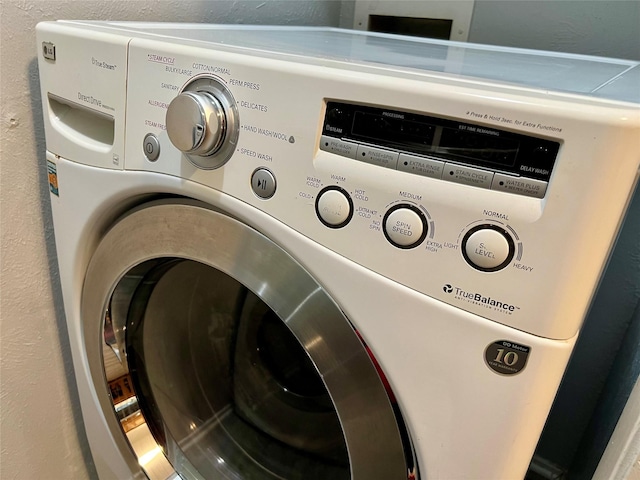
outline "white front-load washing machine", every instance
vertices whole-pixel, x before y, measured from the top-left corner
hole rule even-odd
[[[637,63],[329,29],[88,22],[41,22],[36,31],[47,146],[47,166],[67,326],[86,433],[100,478],[348,479],[363,480],[523,478],[638,175],[640,122]]]

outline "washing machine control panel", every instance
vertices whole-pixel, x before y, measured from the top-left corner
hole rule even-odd
[[[230,211],[236,217],[262,230],[259,218],[272,218],[315,243],[366,269],[451,306],[542,337],[569,338],[576,333],[578,322],[557,319],[580,318],[590,299],[590,291],[577,298],[574,286],[600,273],[593,251],[606,252],[608,236],[592,236],[593,229],[616,229],[616,221],[607,215],[613,198],[620,193],[614,181],[634,175],[637,169],[619,170],[629,153],[618,129],[603,131],[608,116],[590,104],[580,116],[555,97],[446,76],[446,80],[390,74],[372,66],[347,74],[343,63],[312,64],[285,58],[259,58],[249,52],[181,45],[152,38],[133,38],[128,45],[125,153],[118,166],[128,170],[148,171],[181,179],[179,195],[190,185],[206,186],[200,200],[213,202],[219,193],[244,205],[245,211]],[[604,154],[616,157],[616,168],[605,168]],[[597,139],[602,148],[598,154],[585,139]]]

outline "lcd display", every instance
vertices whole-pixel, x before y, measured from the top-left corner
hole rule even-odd
[[[350,143],[367,145],[407,154],[422,155],[432,160],[459,163],[548,182],[560,146],[559,142],[480,124],[469,123],[465,121],[375,106],[350,104],[344,102],[328,101],[323,128],[323,135],[340,138]]]
[[[403,145],[407,144],[416,146],[431,147],[433,139],[434,126],[423,122],[418,122],[403,118],[394,117],[389,114],[385,116],[378,114],[373,114],[356,110],[352,130],[352,134],[357,137],[369,138],[374,141],[383,140]]]
[[[443,128],[439,143],[435,150],[437,153],[447,155],[509,167],[514,167],[519,147],[519,142],[515,140],[501,137],[499,133],[493,130],[481,129],[465,125],[460,125],[459,129]]]

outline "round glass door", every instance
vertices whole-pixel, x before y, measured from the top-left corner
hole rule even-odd
[[[397,405],[393,405],[378,372],[358,334],[327,294],[298,263],[265,236],[229,217],[194,204],[150,204],[125,216],[105,235],[92,260],[85,280],[82,309],[90,366],[96,382],[96,387],[108,421],[135,454],[135,459],[149,478],[262,479],[313,480],[337,479],[406,479],[416,474],[409,441]],[[100,338],[101,348],[95,348],[95,337]]]

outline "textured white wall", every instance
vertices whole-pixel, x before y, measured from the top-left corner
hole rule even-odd
[[[638,23],[640,19],[640,2],[636,0],[475,0],[468,42],[555,51],[640,60],[640,43],[638,39]],[[355,6],[359,0],[343,0],[340,27],[352,28],[354,24]],[[412,11],[418,0],[376,0],[380,4],[396,5],[410,2]],[[426,18],[434,11],[428,0],[419,0]]]
[[[83,431],[62,310],[46,179],[44,154],[45,148],[38,84],[34,27],[38,21],[62,19],[89,19],[208,22],[213,23],[311,24],[336,26],[339,21],[341,3],[332,1],[200,1],[178,0],[146,1],[62,1],[42,0],[32,1],[0,0],[0,63],[1,67],[0,114],[0,219],[1,251],[0,304],[1,380],[0,407],[0,477],[4,479],[80,479],[95,476]]]
[[[640,44],[638,40],[638,22],[640,18],[640,3],[636,0],[553,0],[476,0],[469,38],[470,42],[513,46],[527,48],[640,60]]]

